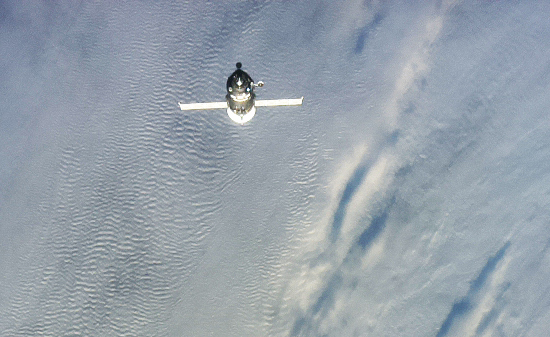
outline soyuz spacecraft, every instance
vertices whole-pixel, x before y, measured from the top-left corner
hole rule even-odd
[[[303,97],[296,99],[260,100],[256,100],[256,95],[254,91],[255,87],[263,87],[264,83],[260,81],[256,84],[248,74],[241,69],[242,65],[239,61],[236,65],[237,69],[228,77],[226,85],[227,93],[225,102],[192,103],[186,104],[178,101],[181,110],[195,110],[218,109],[227,109],[228,116],[236,123],[243,124],[251,120],[254,116],[256,112],[256,107],[289,106],[298,106],[303,104]]]

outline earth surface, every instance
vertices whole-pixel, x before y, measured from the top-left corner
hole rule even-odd
[[[546,336],[550,326],[550,2],[520,1],[62,1],[2,1],[0,9],[0,336]],[[302,107],[258,108],[255,118],[243,126],[232,123],[224,111],[179,111],[177,103],[224,101],[226,79],[238,63],[265,87],[257,89],[258,99],[306,98]]]

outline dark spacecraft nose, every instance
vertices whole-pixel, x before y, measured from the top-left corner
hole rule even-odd
[[[252,79],[246,72],[241,69],[242,65],[240,61],[236,63],[237,69],[229,77],[226,84],[227,93],[240,100],[247,100],[253,92],[254,87],[254,83]]]

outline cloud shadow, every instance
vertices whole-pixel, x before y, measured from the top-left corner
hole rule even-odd
[[[463,316],[472,310],[474,297],[477,293],[484,285],[487,280],[494,272],[498,264],[504,256],[506,251],[510,245],[508,241],[495,255],[489,258],[479,274],[471,283],[467,295],[454,302],[450,312],[447,316],[440,328],[436,336],[437,337],[442,337],[447,335],[454,321]]]

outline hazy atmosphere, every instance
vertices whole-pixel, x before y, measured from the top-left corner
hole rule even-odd
[[[550,3],[545,1],[127,1],[14,1],[0,1],[0,336],[458,336],[546,336],[550,328]],[[303,107],[258,107],[255,117],[245,125],[234,124],[223,110],[181,111],[176,103],[224,101],[227,79],[237,63],[265,87],[256,89],[257,99],[304,98]]]

